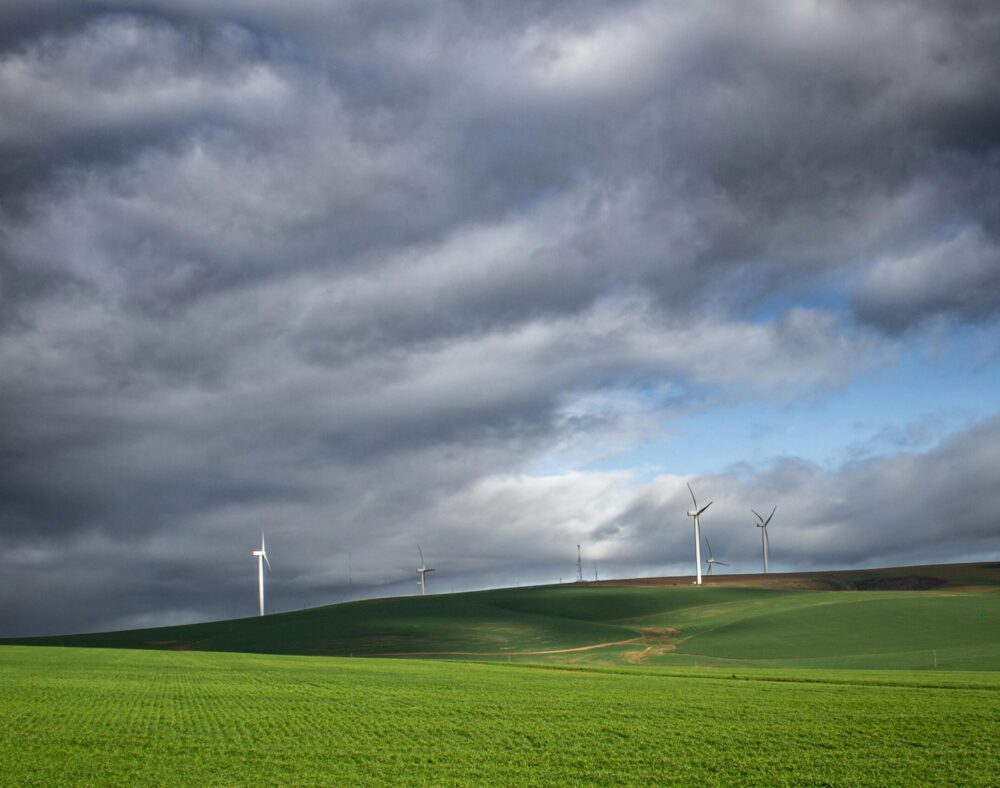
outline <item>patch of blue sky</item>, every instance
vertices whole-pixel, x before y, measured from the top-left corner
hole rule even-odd
[[[577,445],[573,452],[554,451],[528,470],[532,475],[577,471],[629,471],[637,484],[664,473],[683,475],[712,474],[741,464],[753,472],[768,467],[781,458],[797,458],[832,469],[854,460],[909,451],[926,451],[944,438],[1000,411],[1000,332],[995,324],[977,327],[950,327],[924,333],[919,341],[911,341],[894,363],[866,372],[838,389],[790,402],[763,399],[709,400],[701,407],[678,410],[668,407],[644,435],[634,435],[611,451],[604,449],[588,454]],[[657,402],[665,393],[662,389],[636,393],[636,401]]]
[[[846,321],[850,320],[851,304],[851,279],[856,273],[851,269],[834,269],[824,274],[817,274],[792,282],[784,281],[780,287],[775,287],[770,295],[758,298],[748,308],[744,313],[745,319],[758,324],[771,324],[781,320],[791,308],[798,308],[836,313]]]

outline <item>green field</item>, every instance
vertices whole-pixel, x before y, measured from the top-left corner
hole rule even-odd
[[[673,666],[868,668],[960,670],[1000,670],[1000,567],[988,564],[913,568],[883,572],[848,572],[741,579],[725,578],[704,586],[670,585],[580,584],[364,601],[254,618],[155,629],[9,641],[17,644],[144,648],[345,656],[395,656]],[[835,590],[882,583],[893,587],[893,577],[934,581],[935,587],[921,591]]]
[[[815,784],[838,785],[940,784],[995,785],[1000,759],[1000,565],[983,564],[753,578],[721,577],[700,589],[677,581],[610,582],[367,601],[255,618],[153,629],[7,641],[0,649],[0,782],[11,784],[564,784]]]
[[[673,671],[660,668],[542,667],[415,660],[381,660],[208,653],[8,647],[0,650],[4,689],[0,719],[0,759],[6,784],[421,784],[801,784],[847,785],[928,784],[994,785],[1000,760],[1000,676],[990,673],[806,671],[804,675],[778,671]]]

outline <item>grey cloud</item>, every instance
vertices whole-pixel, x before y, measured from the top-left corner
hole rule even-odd
[[[91,169],[123,164],[148,147],[174,146],[194,131],[229,126],[267,108],[261,100],[280,98],[280,78],[268,53],[268,41],[235,24],[194,24],[156,14],[104,14],[94,14],[78,26],[45,31],[0,56],[0,101],[6,110],[0,126],[0,146],[3,156],[4,189],[1,195],[8,209],[23,208],[24,199],[68,168]]]
[[[850,447],[847,453],[859,461],[902,451],[911,452],[928,448],[951,432],[968,426],[967,416],[957,409],[952,409],[929,414],[919,420],[899,426],[893,425],[878,430],[873,436]]]
[[[411,582],[411,568],[385,556],[411,553],[417,535],[456,571],[502,577],[505,569],[478,556],[515,552],[536,517],[546,524],[544,563],[582,530],[602,544],[601,560],[640,561],[620,543],[636,532],[669,567],[674,544],[656,541],[661,500],[632,502],[618,478],[575,480],[519,492],[518,472],[553,448],[643,428],[642,419],[579,404],[608,391],[669,390],[660,408],[681,409],[725,396],[792,398],[836,386],[896,354],[906,329],[932,318],[987,322],[995,316],[998,209],[996,8],[991,4],[832,4],[791,14],[782,2],[747,10],[742,4],[618,3],[228,3],[179,1],[172,3],[9,3],[0,17],[0,530],[22,558],[2,582],[49,583],[66,605],[37,625],[51,630],[81,614],[74,598],[96,603],[111,573],[130,591],[87,626],[151,615],[234,614],[242,563],[217,581],[229,591],[206,603],[204,570],[264,524],[297,543],[276,583],[288,607],[342,593],[332,562],[351,549],[370,590]],[[128,544],[136,559],[114,553],[104,570],[68,571],[100,538]],[[819,470],[782,470],[812,495],[826,494]],[[179,573],[174,555],[198,549],[207,558],[190,573]],[[6,608],[3,628],[29,627],[30,616]],[[829,511],[815,533],[854,527]],[[148,597],[144,577],[170,583]]]
[[[370,57],[378,85],[404,78],[412,83],[401,94],[419,97],[417,114],[387,95],[369,109],[355,109],[337,79],[342,63],[331,62],[329,90],[309,72],[324,50],[305,60],[280,47],[263,60],[252,47],[229,46],[221,71],[201,47],[196,70],[168,71],[182,37],[149,40],[151,50],[166,49],[156,66],[198,93],[194,109],[211,105],[227,134],[195,137],[203,163],[238,178],[245,170],[262,174],[261,188],[299,207],[293,220],[264,203],[243,206],[245,221],[296,245],[285,252],[286,266],[342,264],[361,253],[369,267],[387,246],[440,240],[468,221],[493,222],[507,213],[533,210],[556,195],[581,193],[606,204],[601,213],[579,212],[560,244],[534,257],[534,269],[552,271],[535,286],[505,293],[501,282],[490,306],[506,304],[507,319],[517,319],[529,308],[552,308],[554,292],[567,292],[560,309],[584,307],[610,280],[653,288],[674,310],[716,276],[727,277],[750,262],[759,271],[778,264],[784,278],[805,275],[802,264],[837,266],[892,246],[934,216],[920,194],[948,189],[979,223],[996,219],[981,208],[997,179],[995,166],[963,189],[967,174],[989,162],[971,152],[947,162],[943,151],[922,142],[934,100],[988,106],[993,62],[978,44],[949,60],[964,32],[948,16],[900,24],[898,9],[845,13],[825,32],[823,48],[810,49],[815,21],[807,17],[771,27],[734,15],[714,24],[677,8],[635,5],[614,15],[597,12],[569,27],[558,14],[505,30],[491,17],[446,48],[441,38],[455,33],[441,8],[406,17],[405,24],[379,28],[379,12],[319,14],[319,21],[376,38]],[[155,197],[160,208],[185,200],[190,218],[171,227],[152,227],[151,245],[181,250],[189,267],[190,290],[230,285],[234,279],[218,269],[219,254],[195,229],[198,215],[218,226],[233,220],[219,213],[218,192],[185,179],[187,151],[155,167],[129,168],[119,180],[143,190],[160,181],[157,168],[181,175]],[[606,67],[598,57],[618,26],[632,34],[657,67],[643,65],[639,87],[609,95],[590,86]],[[233,276],[272,276],[276,250],[264,245],[258,267],[244,248]],[[288,95],[262,95],[240,113],[248,73],[277,86]],[[186,121],[173,108],[174,137],[190,140],[204,125],[200,116]],[[497,40],[521,42],[507,71],[496,75]],[[932,43],[910,48],[888,47],[889,39],[916,37],[933,21]],[[217,19],[208,28],[222,41],[251,35]],[[281,31],[282,17],[257,3],[246,10]],[[752,297],[777,280],[757,275],[740,278]],[[612,62],[624,79],[640,63]],[[673,50],[656,44],[656,32],[667,32]],[[666,232],[678,210],[684,213],[683,227]],[[383,62],[393,57],[405,64],[387,72]],[[989,29],[995,20],[984,15],[974,29]],[[235,84],[227,75],[236,63],[243,67]],[[553,280],[575,283],[572,291],[553,286]],[[125,237],[116,255],[136,244]],[[286,20],[295,31],[301,11]],[[274,145],[285,134],[295,146]],[[171,270],[177,261],[156,260]]]
[[[912,251],[878,259],[867,272],[855,296],[858,310],[865,318],[890,330],[901,330],[931,316],[952,315],[973,321],[994,315],[1000,307],[1000,245],[977,227],[965,227],[949,236],[933,239]]]

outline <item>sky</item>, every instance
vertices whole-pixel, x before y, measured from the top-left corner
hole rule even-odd
[[[589,577],[690,576],[694,550],[687,484],[707,503],[702,530],[730,572],[760,572],[760,538],[751,509],[777,511],[769,528],[771,570],[789,571],[1000,559],[1000,4],[871,0],[479,2],[472,0],[175,0],[168,2],[5,0],[0,19],[0,636],[78,632],[255,615],[257,602],[255,549],[264,530],[273,571],[266,576],[268,610],[283,611],[359,598],[417,593],[418,544],[433,593],[574,580],[578,543]]]

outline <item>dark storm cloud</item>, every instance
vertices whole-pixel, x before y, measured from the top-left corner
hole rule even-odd
[[[284,535],[285,607],[324,601],[340,587],[347,550],[357,557],[357,578],[371,588],[395,588],[414,574],[407,558],[417,541],[483,578],[543,529],[551,553],[592,529],[607,545],[629,530],[621,513],[635,502],[626,476],[580,474],[536,487],[518,474],[537,457],[582,443],[644,433],[646,413],[736,396],[792,398],[834,386],[893,355],[907,332],[931,320],[991,322],[1000,306],[1000,11],[991,3],[8,3],[0,13],[0,532],[16,558],[3,587],[44,588],[61,601],[55,613],[6,606],[0,631],[239,612],[241,558],[209,589],[206,572],[263,526]],[[660,511],[646,500],[628,516],[642,523]],[[854,520],[824,515],[834,534]],[[662,404],[643,401],[643,391],[662,390]],[[180,570],[177,554],[203,556]]]
[[[83,13],[77,4],[72,10],[27,7],[26,26],[34,32],[10,43],[0,57],[4,74],[0,87],[5,114],[0,130],[4,202],[19,208],[18,199],[51,180],[67,167],[92,168],[122,164],[149,146],[168,145],[194,128],[221,125],[230,120],[244,84],[246,71],[268,58],[268,41],[233,25],[204,24],[154,13],[127,14]],[[22,28],[16,24],[19,14],[13,10],[14,25],[6,29],[9,37]]]
[[[995,60],[985,45],[996,14],[909,19],[903,8],[854,9],[827,20],[802,13],[781,21],[732,9],[714,22],[680,7],[633,5],[614,14],[595,11],[570,25],[553,9],[528,23],[432,5],[423,11],[314,11],[342,46],[321,46],[303,31],[303,11],[282,15],[260,3],[247,6],[252,28],[206,13],[182,26],[167,16],[104,14],[78,35],[54,39],[49,48],[78,53],[49,61],[29,47],[22,59],[46,62],[46,76],[28,84],[61,87],[58,70],[72,68],[73,93],[86,105],[88,90],[115,98],[108,113],[67,106],[52,124],[79,141],[87,123],[96,124],[103,139],[149,127],[149,145],[180,144],[158,163],[172,169],[196,151],[237,179],[245,169],[259,174],[262,193],[280,194],[301,211],[293,220],[264,205],[249,206],[246,220],[274,233],[286,250],[284,266],[345,264],[361,254],[368,270],[380,251],[440,239],[465,223],[493,223],[512,212],[526,213],[563,195],[579,205],[558,245],[535,250],[533,267],[550,273],[510,291],[500,283],[483,312],[516,321],[528,310],[579,310],[614,280],[647,286],[675,308],[711,277],[734,275],[742,265],[779,266],[782,277],[894,253],[902,236],[959,218],[977,227],[995,222],[996,168],[986,158],[997,145],[976,113],[996,104]],[[234,233],[220,250],[216,239],[180,234],[180,216],[174,227],[136,227],[154,253],[162,244],[169,258],[154,257],[156,268],[176,269],[178,250],[187,258],[189,290],[231,285],[234,278],[272,276],[278,247],[261,249],[259,266]],[[140,158],[134,189],[163,177],[149,157]],[[124,255],[138,242],[127,225],[108,252]],[[27,93],[36,114],[51,103],[36,90]],[[614,47],[618,35],[639,49],[634,58]],[[957,146],[963,117],[975,145]],[[219,210],[207,193],[190,211]],[[757,275],[741,279],[752,289],[775,280]],[[947,212],[926,203],[943,193],[951,203]],[[186,196],[166,191],[157,198],[173,205]],[[31,113],[19,112],[24,129],[37,129]],[[205,125],[230,131],[205,140]],[[128,44],[144,54],[130,63]],[[107,82],[106,74],[140,74]],[[260,40],[289,42],[263,49]],[[121,155],[125,143],[107,147]]]

